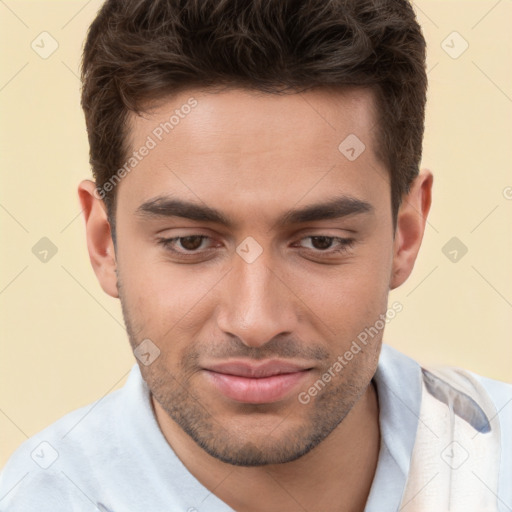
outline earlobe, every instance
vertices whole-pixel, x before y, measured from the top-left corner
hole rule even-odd
[[[398,214],[396,231],[395,235],[392,273],[390,283],[390,289],[396,288],[405,282],[411,273],[419,251],[423,237],[427,218],[431,205],[433,177],[432,172],[423,169],[413,182],[408,193],[403,199]]]
[[[79,184],[78,193],[85,220],[87,245],[90,259],[93,268],[103,290],[109,295],[115,298],[119,298],[117,287],[116,264],[116,256],[106,209],[104,202],[100,199],[96,193],[96,185],[93,181],[85,180]]]

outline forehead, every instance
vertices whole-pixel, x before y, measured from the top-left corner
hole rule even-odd
[[[129,120],[129,140],[130,154],[146,146],[151,147],[119,184],[118,199],[124,202],[123,189],[130,190],[130,206],[133,211],[142,201],[168,193],[206,202],[222,202],[227,208],[237,200],[249,206],[262,201],[269,207],[296,203],[307,193],[312,200],[328,192],[331,196],[336,193],[369,197],[379,188],[387,193],[388,175],[374,154],[375,120],[374,96],[371,90],[359,88],[335,91],[325,89],[289,94],[271,94],[241,89],[232,89],[220,92],[195,89],[186,90],[173,97],[154,104],[141,116],[132,114]]]
[[[163,99],[148,106],[148,111],[142,116],[131,114],[129,121],[130,140],[135,146],[151,132],[158,138],[174,139],[178,143],[186,141],[194,146],[197,152],[228,150],[232,152],[249,150],[255,147],[271,149],[281,145],[282,139],[289,141],[297,140],[316,142],[323,140],[327,146],[350,133],[356,134],[371,147],[375,121],[374,94],[371,89],[355,88],[335,90],[326,88],[297,93],[268,93],[245,89],[229,89],[221,92],[209,90],[191,89],[182,92],[168,99]],[[275,133],[280,133],[283,138],[275,140]]]

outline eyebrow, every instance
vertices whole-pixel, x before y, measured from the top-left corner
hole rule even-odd
[[[167,196],[159,196],[143,203],[136,209],[136,215],[143,218],[163,218],[178,217],[200,222],[206,222],[215,223],[232,229],[235,223],[219,211],[206,205]],[[322,202],[313,204],[297,209],[288,210],[277,219],[274,226],[283,227],[289,225],[306,223],[313,221],[338,219],[351,215],[374,212],[374,208],[370,203],[352,196],[342,196],[329,198]]]

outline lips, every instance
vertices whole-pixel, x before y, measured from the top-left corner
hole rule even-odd
[[[259,404],[272,403],[283,399],[298,387],[299,383],[308,376],[311,368],[283,361],[273,360],[256,365],[241,361],[223,363],[211,365],[204,369],[205,375],[212,386],[226,397],[239,402]]]

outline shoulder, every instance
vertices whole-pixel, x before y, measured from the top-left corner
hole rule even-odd
[[[488,378],[468,371],[486,390],[493,401],[498,411],[503,411],[507,415],[512,415],[512,383],[508,383]]]
[[[492,379],[478,375],[472,372],[468,372],[483,386],[494,405],[499,422],[501,431],[502,446],[501,449],[503,474],[507,475],[508,482],[512,481],[512,384]],[[512,500],[512,488],[509,488]]]
[[[485,377],[466,369],[455,367],[444,366],[442,367],[433,368],[434,372],[461,391],[468,391],[469,395],[473,390],[480,395],[492,405],[491,411],[492,415],[498,417],[501,425],[510,435],[512,424],[512,384]]]
[[[0,512],[58,512],[63,511],[98,512],[97,508],[64,472],[51,469],[44,471],[40,469],[33,469],[20,474],[10,471],[0,477]]]
[[[72,411],[26,441],[14,452],[0,474],[0,511],[8,510],[13,512],[29,510],[48,511],[64,510],[58,506],[67,503],[83,503],[83,507],[76,510],[95,510],[84,494],[79,490],[70,477],[79,466],[84,474],[94,474],[91,465],[115,455],[118,426],[121,420],[120,416],[128,401],[129,390],[126,385],[122,388],[113,392],[86,406]],[[130,379],[134,380],[134,368]]]

